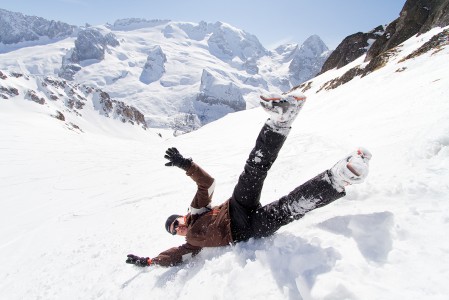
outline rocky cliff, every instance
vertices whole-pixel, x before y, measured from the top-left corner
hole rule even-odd
[[[449,0],[407,0],[398,18],[388,25],[383,35],[378,39],[374,43],[368,52],[365,61],[369,61],[380,54],[398,45],[416,34],[423,33],[436,26],[443,27],[449,25]]]
[[[58,75],[67,80],[73,80],[75,73],[82,69],[80,62],[90,59],[100,61],[104,59],[105,53],[108,46],[116,47],[120,44],[119,42],[113,33],[106,29],[101,27],[89,27],[79,31],[77,38],[74,43],[75,47],[69,51],[63,59],[62,65]]]
[[[36,103],[45,106],[54,117],[62,121],[66,120],[67,113],[81,118],[87,106],[88,107],[104,117],[120,120],[122,122],[140,126],[146,129],[147,125],[144,116],[139,110],[120,101],[112,99],[109,94],[98,88],[83,84],[74,83],[59,78],[48,76],[41,78],[19,73],[12,73],[4,71],[0,71],[0,99],[8,100],[14,100],[16,96],[21,96],[25,99]],[[83,130],[71,122],[70,127],[81,131]]]
[[[383,34],[385,30],[384,26],[379,26],[366,33],[360,32],[356,33],[345,38],[332,53],[324,63],[320,72],[320,74],[332,69],[336,68],[340,68],[353,61],[362,55],[366,53],[374,42]]]
[[[339,68],[353,61],[362,55],[366,53],[365,61],[368,62],[382,55],[408,39],[414,35],[423,33],[437,26],[443,27],[449,25],[449,0],[407,0],[402,9],[399,17],[384,28],[379,26],[367,33],[357,33],[349,36],[344,39],[324,64],[320,74],[334,68]],[[383,59],[379,58],[376,60],[380,61]]]

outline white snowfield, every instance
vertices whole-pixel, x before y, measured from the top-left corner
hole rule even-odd
[[[92,113],[79,117],[68,114],[65,123],[49,116],[47,107],[17,97],[0,102],[0,299],[327,299],[449,299],[449,255],[449,87],[449,47],[400,62],[399,61],[443,29],[439,28],[405,42],[386,66],[362,78],[358,77],[334,90],[315,92],[327,81],[341,75],[350,68],[363,63],[363,57],[340,70],[332,70],[312,80],[312,88],[305,92],[308,99],[266,181],[262,198],[263,204],[274,201],[333,164],[360,145],[372,151],[370,174],[365,183],[348,187],[346,197],[313,212],[281,229],[272,237],[220,248],[206,249],[187,263],[172,268],[152,267],[142,269],[124,263],[128,253],[152,257],[169,248],[183,244],[183,238],[167,234],[163,225],[168,214],[186,212],[197,186],[179,169],[165,167],[163,156],[166,148],[173,146],[205,168],[217,181],[213,204],[219,204],[229,197],[266,116],[261,107],[231,114],[194,132],[174,138],[169,133],[128,125]],[[83,133],[65,124],[75,122]]]

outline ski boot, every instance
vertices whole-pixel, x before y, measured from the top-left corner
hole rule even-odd
[[[304,94],[299,91],[295,90],[285,94],[269,94],[260,96],[261,100],[260,103],[264,110],[267,111],[270,116],[270,118],[267,122],[268,125],[276,131],[282,134],[286,135],[290,131],[291,125],[304,105],[306,98]]]
[[[343,191],[345,186],[353,184],[358,184],[363,182],[367,176],[369,172],[369,162],[372,156],[369,150],[361,147],[357,149],[357,150],[338,162],[331,168],[331,181],[333,185],[339,192]]]

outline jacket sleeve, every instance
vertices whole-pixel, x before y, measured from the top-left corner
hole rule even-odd
[[[191,257],[196,255],[200,252],[202,248],[191,245],[187,243],[180,246],[171,248],[161,253],[156,257],[151,260],[152,264],[159,265],[165,267],[169,267],[181,264],[183,262]]]
[[[196,164],[193,161],[191,166],[188,170],[186,174],[192,178],[198,186],[197,191],[191,203],[190,211],[191,215],[201,214],[211,209],[210,205],[215,187],[215,180],[204,170]]]

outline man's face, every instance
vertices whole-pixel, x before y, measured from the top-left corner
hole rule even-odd
[[[185,236],[187,235],[187,227],[185,223],[185,218],[183,217],[178,217],[170,226],[170,232],[176,232],[176,235]]]

